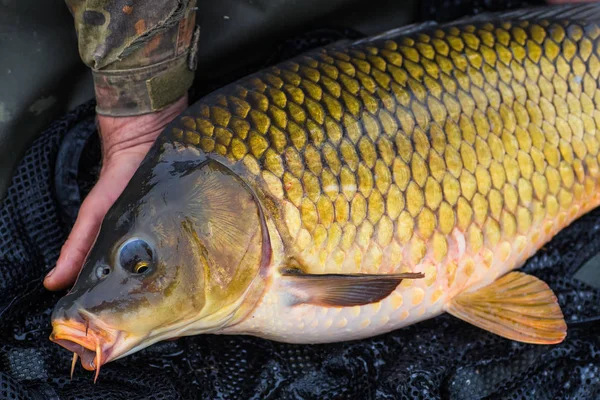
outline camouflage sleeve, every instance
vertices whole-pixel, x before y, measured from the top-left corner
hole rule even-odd
[[[196,0],[65,0],[74,19],[80,57],[92,69],[97,103],[97,112],[104,115],[119,116],[138,115],[157,111],[166,107],[185,95],[193,82],[196,65],[196,49],[199,31],[195,24]]]

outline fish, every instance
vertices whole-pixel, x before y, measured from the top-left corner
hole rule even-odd
[[[250,335],[279,342],[309,344],[358,340],[390,332],[446,313],[507,340],[540,345],[560,344],[567,337],[567,325],[556,295],[544,281],[519,269],[557,233],[600,204],[600,25],[600,4],[588,4],[525,9],[472,16],[444,24],[418,23],[359,40],[337,42],[312,50],[228,84],[195,102],[164,129],[126,188],[108,212],[73,288],[57,302],[51,318],[50,340],[74,353],[72,370],[80,358],[83,367],[98,374],[101,366],[164,340],[203,334]]]

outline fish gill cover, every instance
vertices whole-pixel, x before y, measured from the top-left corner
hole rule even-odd
[[[593,399],[600,397],[600,291],[574,277],[582,266],[600,252],[600,208],[586,215],[564,230],[527,262],[523,269],[545,281],[557,295],[569,326],[568,337],[562,344],[548,346],[529,345],[506,340],[447,315],[367,340],[323,345],[293,345],[240,336],[199,336],[161,343],[106,366],[97,384],[93,385],[93,374],[77,367],[73,381],[68,378],[72,354],[47,340],[50,330],[49,319],[52,308],[63,293],[48,293],[42,286],[42,277],[54,264],[74,219],[83,195],[88,192],[96,176],[99,158],[93,104],[85,104],[55,123],[34,142],[18,167],[7,195],[0,208],[0,378],[0,399],[309,399],[484,398],[518,399],[523,398],[547,399],[554,398]],[[284,57],[318,43],[313,34],[308,40],[292,41],[283,51]]]

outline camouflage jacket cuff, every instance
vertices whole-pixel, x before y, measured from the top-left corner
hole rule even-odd
[[[92,70],[97,102],[96,110],[98,114],[110,116],[132,116],[155,112],[165,108],[184,96],[193,83],[196,64],[199,27],[195,24],[196,12],[196,0],[166,0],[162,1],[144,0],[123,3],[115,0],[66,0],[75,22],[79,49],[82,59]]]
[[[115,116],[130,116],[146,114],[158,111],[172,104],[185,95],[193,83],[196,64],[196,49],[194,40],[191,49],[175,58],[154,64],[136,68],[109,70],[93,70],[93,77],[97,104],[96,111],[99,115]]]

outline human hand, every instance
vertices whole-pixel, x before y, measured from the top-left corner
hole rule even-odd
[[[155,113],[129,117],[116,117],[98,116],[98,123],[102,146],[103,163],[98,181],[82,203],[75,223],[68,238],[63,246],[58,260],[54,269],[49,272],[44,281],[44,286],[50,290],[59,290],[67,288],[73,284],[95,239],[103,219],[106,213],[123,191],[136,170],[154,142],[165,126],[187,107],[188,100],[186,96],[167,108]]]

